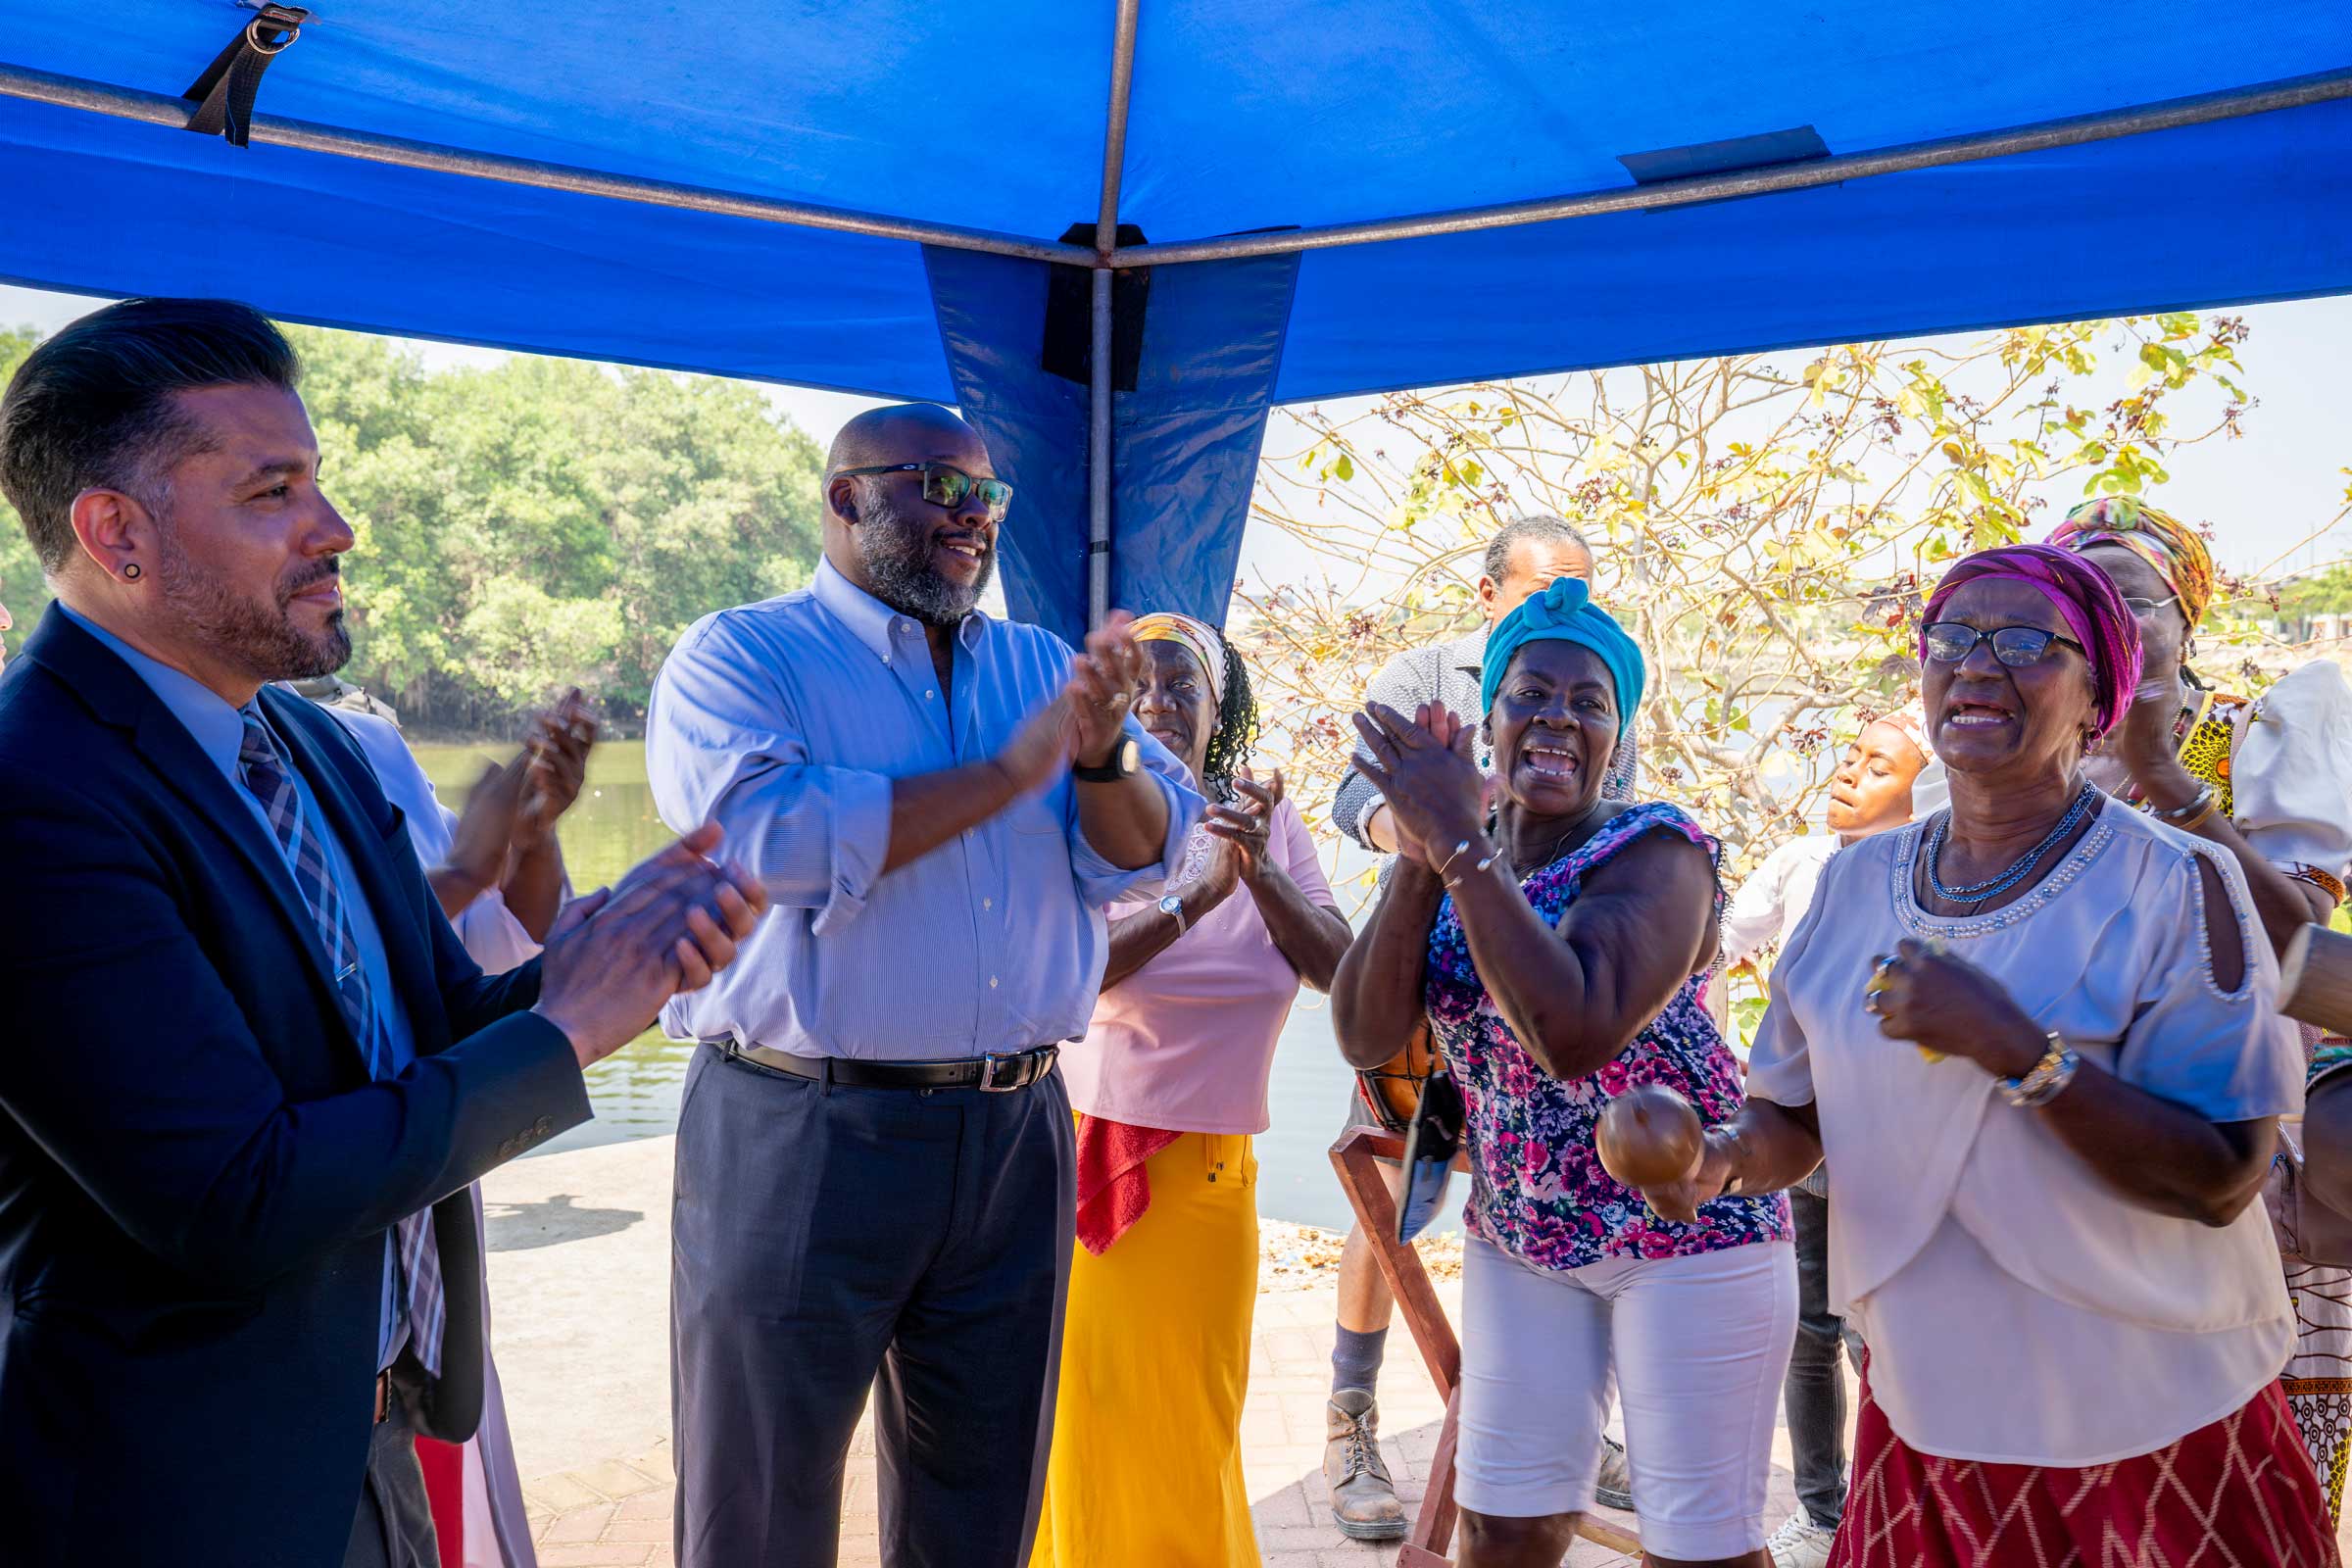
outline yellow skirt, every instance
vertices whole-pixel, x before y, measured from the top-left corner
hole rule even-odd
[[[1075,1247],[1069,1286],[1050,1469],[1031,1568],[1256,1568],[1259,1562],[1244,1476],[1240,1437],[1257,1279],[1256,1166],[1249,1136],[1187,1133],[1148,1161],[1152,1202],[1144,1215],[1100,1257]]]

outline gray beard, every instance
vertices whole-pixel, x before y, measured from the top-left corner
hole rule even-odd
[[[166,530],[160,540],[159,584],[168,603],[189,628],[221,653],[231,653],[262,682],[303,679],[333,673],[350,659],[351,641],[342,611],[336,612],[323,634],[315,639],[297,629],[290,614],[291,594],[278,597],[274,614],[250,600],[236,596],[220,579],[199,569]]]
[[[875,515],[854,531],[856,547],[874,596],[895,610],[931,627],[951,627],[959,624],[971,612],[993,576],[995,554],[993,547],[982,562],[979,576],[968,589],[953,583],[932,566],[928,558],[930,531],[893,515]]]

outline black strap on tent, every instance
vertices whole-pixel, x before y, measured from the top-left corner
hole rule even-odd
[[[181,97],[197,105],[184,128],[206,135],[222,135],[234,146],[248,145],[252,113],[261,78],[273,59],[299,36],[301,24],[311,17],[308,9],[274,4],[260,5],[258,16],[225,47]]]

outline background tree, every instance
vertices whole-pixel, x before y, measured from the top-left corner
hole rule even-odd
[[[818,551],[818,448],[747,383],[515,355],[493,368],[428,371],[415,349],[376,336],[292,327],[306,366],[303,394],[320,441],[323,485],[359,537],[345,567],[356,654],[344,676],[392,700],[411,729],[441,735],[503,731],[514,714],[568,684],[581,684],[623,728],[640,715],[662,660],[688,624],[710,610],[782,592],[806,582]],[[48,598],[20,522],[0,504],[0,596],[26,631]],[[0,378],[7,376],[37,336],[0,332]]]
[[[1316,553],[1336,581],[1244,593],[1239,605],[1265,712],[1265,748],[1291,771],[1301,806],[1327,805],[1351,748],[1345,722],[1372,672],[1397,650],[1453,634],[1476,620],[1470,595],[1486,538],[1513,514],[1551,511],[1587,531],[1601,554],[1601,595],[1651,658],[1650,695],[1638,718],[1645,794],[1680,802],[1724,836],[1732,877],[1796,831],[1816,808],[1834,755],[1863,722],[1917,696],[1916,633],[1925,591],[1957,553],[2039,532],[2081,495],[2156,490],[2180,445],[2234,435],[2248,397],[2235,380],[2241,320],[2182,315],[2021,328],[1964,344],[1844,346],[1810,356],[1744,356],[1394,395],[1344,418],[1306,410],[1304,449],[1267,461],[1252,520],[1290,532]],[[2226,617],[2200,640],[2208,670],[2230,677],[2259,631]]]

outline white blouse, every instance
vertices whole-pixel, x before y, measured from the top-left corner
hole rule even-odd
[[[1897,1435],[1918,1450],[1949,1458],[2078,1467],[2152,1451],[2240,1407],[2282,1370],[2295,1325],[2261,1204],[2221,1229],[2156,1213],[2121,1198],[2032,1112],[1998,1099],[1993,1077],[1963,1059],[1929,1063],[1911,1044],[1883,1038],[1861,1003],[1874,958],[1906,937],[1933,938],[1998,977],[2039,1027],[2056,1031],[2087,1061],[2220,1123],[2298,1111],[2304,1064],[2294,1028],[2277,1014],[2278,970],[2233,859],[2213,847],[2109,803],[2074,851],[2020,902],[1977,918],[1930,916],[1911,891],[1921,824],[1863,840],[1829,860],[1810,912],[1775,970],[1773,1000],[1751,1052],[1749,1094],[1784,1104],[1817,1103],[1831,1190],[1831,1295],[1870,1345],[1873,1392]],[[2197,858],[2219,869],[2247,962],[2238,988],[2225,993],[2214,979]]]
[[[2307,865],[2341,880],[2352,858],[2352,688],[2338,664],[2318,660],[2289,672],[2256,700],[2232,712],[2230,770],[2233,821],[2247,841],[2265,859],[2290,872]]]

